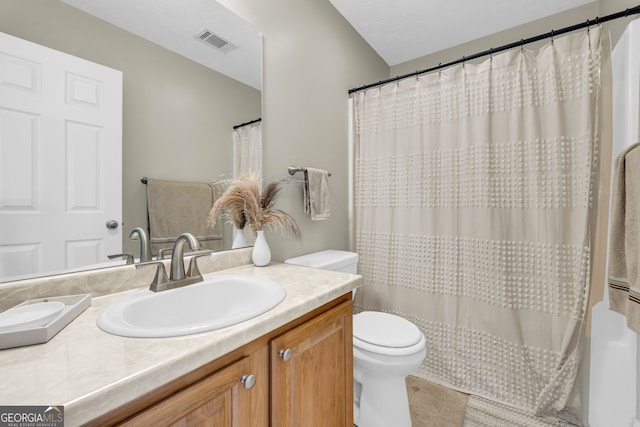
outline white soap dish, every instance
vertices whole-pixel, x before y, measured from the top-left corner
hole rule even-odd
[[[58,301],[47,301],[31,304],[16,306],[4,312],[0,313],[0,332],[4,332],[27,329],[46,325],[61,313],[66,304]]]
[[[82,312],[91,305],[91,295],[87,294],[75,295],[45,298],[29,300],[0,313],[0,349],[10,348],[47,342]]]

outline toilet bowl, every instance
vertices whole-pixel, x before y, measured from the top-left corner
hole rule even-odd
[[[426,344],[424,336],[417,326],[402,317],[387,313],[372,311],[364,311],[353,316],[354,409],[354,423],[359,427],[410,427],[411,423],[406,384],[406,376],[417,370],[421,365],[426,356]],[[284,262],[290,264],[353,273],[357,271],[358,255],[352,252],[332,250],[327,250],[289,259]]]
[[[360,427],[377,427],[390,426],[407,427],[411,426],[410,412],[405,380],[407,376],[419,368],[426,356],[426,345],[424,335],[414,324],[401,317],[381,312],[366,311],[354,315],[353,324],[354,392],[354,423]]]

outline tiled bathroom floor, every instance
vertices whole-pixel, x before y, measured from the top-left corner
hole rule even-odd
[[[452,390],[444,387],[410,375],[406,380],[413,427],[462,427],[468,398],[467,394]]]

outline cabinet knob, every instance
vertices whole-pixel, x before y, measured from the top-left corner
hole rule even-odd
[[[240,380],[243,385],[246,390],[252,389],[256,382],[256,378],[255,375],[251,374],[247,375],[246,374],[242,376]]]
[[[292,355],[292,350],[290,349],[280,349],[278,353],[278,354],[285,362],[290,360]]]

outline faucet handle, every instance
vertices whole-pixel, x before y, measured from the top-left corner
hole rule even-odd
[[[188,270],[186,276],[189,277],[196,277],[201,276],[197,263],[197,259],[200,258],[211,255],[211,253],[205,253],[207,254],[194,255],[190,260],[190,262]]]
[[[149,266],[156,266],[156,273],[150,285],[149,289],[152,291],[157,292],[161,290],[163,284],[169,282],[165,267],[163,262],[158,261],[149,262],[142,264],[136,264],[136,268],[141,268]]]
[[[134,262],[134,258],[132,254],[128,253],[124,253],[120,254],[115,254],[106,256],[110,259],[126,258],[126,264],[133,264]]]

